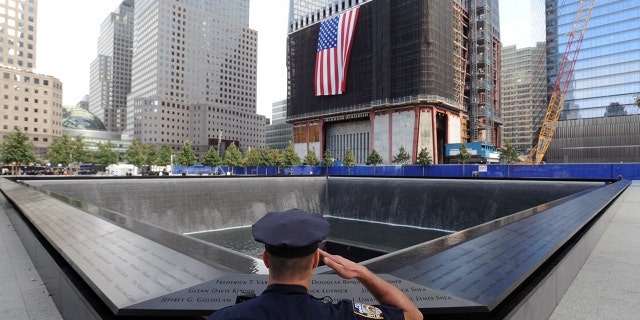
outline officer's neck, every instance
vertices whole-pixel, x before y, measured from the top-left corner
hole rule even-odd
[[[274,279],[270,273],[268,283],[270,285],[274,284],[285,285],[295,285],[305,287],[306,291],[308,292],[310,288],[311,278],[312,273],[307,277],[302,278],[286,279]]]

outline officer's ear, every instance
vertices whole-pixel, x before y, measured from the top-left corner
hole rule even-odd
[[[319,250],[316,250],[314,254],[313,263],[313,268],[314,268],[318,267],[320,259],[320,254]]]
[[[269,267],[269,256],[266,250],[263,253],[262,257],[263,261],[263,262],[268,269]]]

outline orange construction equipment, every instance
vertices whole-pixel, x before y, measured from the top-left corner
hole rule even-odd
[[[527,159],[526,163],[540,164],[552,140],[556,130],[558,121],[569,85],[571,80],[578,54],[581,46],[595,0],[581,0],[579,3],[572,30],[569,34],[566,48],[559,68],[552,95],[551,95],[544,121],[541,127],[537,144],[530,152]],[[587,1],[590,4],[586,5]]]

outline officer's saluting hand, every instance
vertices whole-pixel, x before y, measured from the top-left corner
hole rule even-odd
[[[263,254],[263,261],[269,270],[268,286],[261,295],[253,299],[220,310],[211,315],[208,319],[297,319],[423,319],[422,315],[409,298],[398,289],[373,273],[365,267],[338,255],[332,255],[318,248],[318,244],[325,239],[329,232],[329,222],[320,214],[307,212],[297,209],[281,212],[269,212],[252,226],[252,232],[255,240],[265,244],[265,250]],[[357,279],[382,304],[374,306],[348,300],[343,300],[336,303],[326,303],[308,294],[314,269],[318,266],[320,259],[340,276],[346,279]]]

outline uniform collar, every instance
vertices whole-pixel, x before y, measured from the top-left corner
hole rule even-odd
[[[308,294],[307,289],[303,286],[297,285],[275,284],[270,284],[266,289],[263,293],[263,294],[267,293],[284,294]]]

